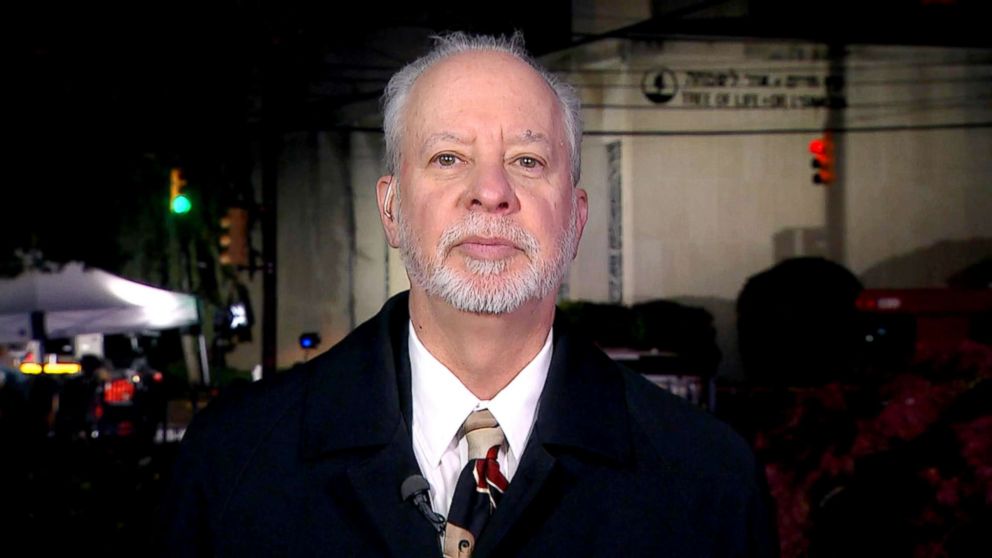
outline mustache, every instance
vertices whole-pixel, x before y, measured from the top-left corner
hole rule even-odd
[[[462,220],[447,227],[443,232],[438,243],[438,258],[443,258],[457,245],[470,237],[479,237],[499,239],[510,243],[530,257],[538,253],[539,249],[539,244],[534,236],[512,220],[503,216],[494,216],[481,213],[470,213]]]

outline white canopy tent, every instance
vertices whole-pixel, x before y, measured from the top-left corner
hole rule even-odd
[[[198,320],[197,302],[194,296],[153,287],[125,279],[95,268],[85,268],[81,263],[68,263],[58,271],[50,272],[34,270],[26,272],[12,279],[0,279],[0,342],[26,342],[42,334],[48,338],[58,338],[90,333],[114,334],[166,329],[196,324]],[[32,331],[32,315],[38,326],[38,316],[43,316],[44,332]]]

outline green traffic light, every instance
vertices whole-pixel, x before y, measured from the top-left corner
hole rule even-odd
[[[185,214],[189,212],[191,208],[191,203],[187,196],[181,194],[174,197],[171,203],[171,211],[176,214]]]

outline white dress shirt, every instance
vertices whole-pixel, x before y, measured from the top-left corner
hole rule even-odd
[[[534,425],[537,407],[550,365],[552,332],[549,333],[541,350],[495,397],[487,401],[479,400],[439,361],[425,348],[418,338],[411,322],[409,328],[408,350],[411,368],[413,415],[412,433],[413,449],[421,471],[430,484],[433,510],[447,516],[458,477],[468,460],[467,440],[457,438],[460,427],[470,413],[480,409],[489,409],[503,430],[507,442],[500,451],[497,459],[501,471],[508,480],[512,479]]]

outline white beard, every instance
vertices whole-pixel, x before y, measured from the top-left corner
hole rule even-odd
[[[577,199],[573,192],[567,226],[550,252],[541,246],[533,236],[508,217],[472,211],[461,221],[448,226],[441,236],[434,254],[429,258],[419,250],[420,241],[403,215],[397,183],[394,213],[398,223],[399,249],[411,281],[430,295],[441,299],[461,311],[484,314],[502,314],[515,311],[528,301],[542,299],[558,289],[574,257],[577,240],[577,226],[575,218]],[[510,271],[512,259],[475,259],[464,255],[466,272],[457,270],[445,262],[454,246],[469,236],[505,239],[521,250],[528,260],[523,270]]]

